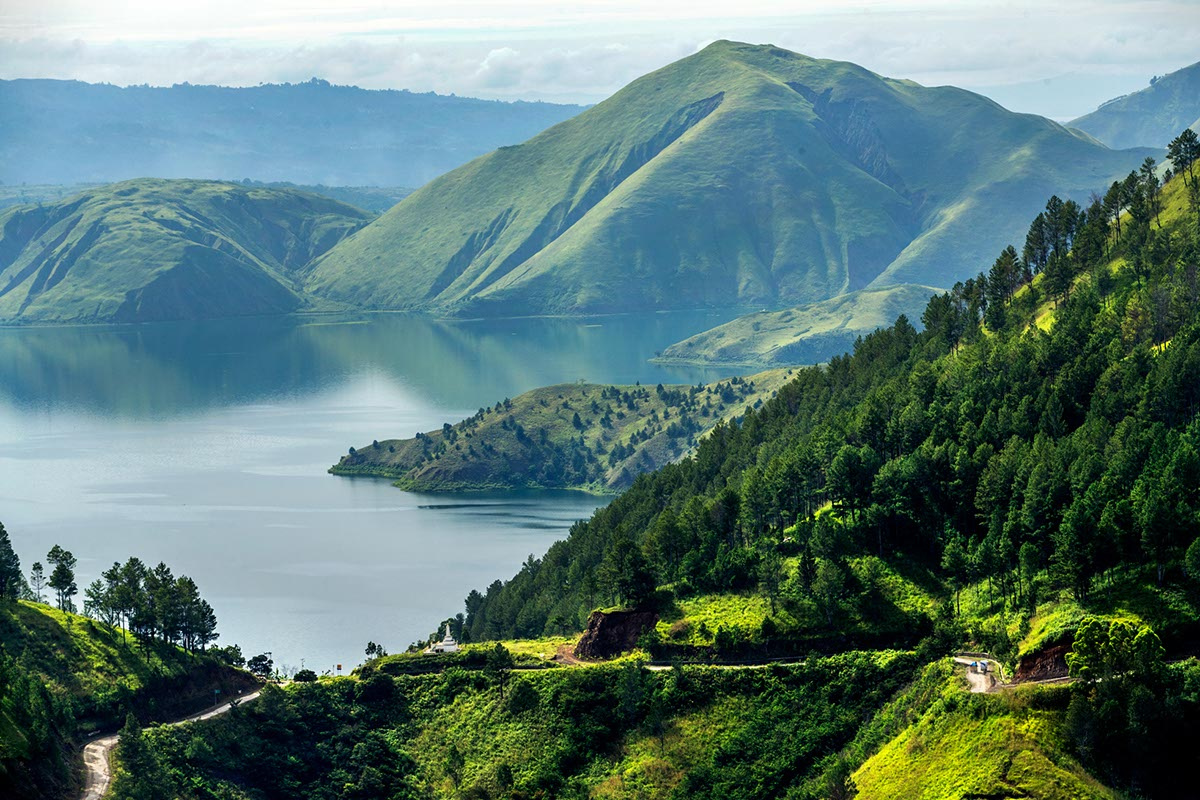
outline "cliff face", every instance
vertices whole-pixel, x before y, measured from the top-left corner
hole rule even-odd
[[[634,649],[638,640],[644,632],[654,627],[658,620],[658,614],[651,611],[630,610],[609,612],[594,611],[590,616],[585,630],[574,652],[576,658],[589,659],[608,659]]]

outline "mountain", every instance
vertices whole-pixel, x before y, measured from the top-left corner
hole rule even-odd
[[[0,319],[8,322],[115,321],[123,322],[214,317],[290,312],[310,304],[297,287],[300,269],[372,218],[370,214],[336,201],[295,190],[253,188],[218,182],[146,179],[102,186],[49,205],[19,206],[0,211]]]
[[[712,306],[771,306],[810,303],[858,289],[904,283],[948,285],[976,270],[1024,229],[1050,191],[1081,198],[1138,165],[1148,152],[1116,152],[1044,118],[1011,113],[986,98],[952,87],[930,88],[877,75],[853,64],[813,59],[777,48],[722,41],[632,83],[608,100],[518,146],[501,148],[428,184],[316,263],[307,285],[314,292],[358,305],[483,315],[606,312]]]
[[[808,305],[772,312],[759,312],[743,316],[670,346],[655,360],[664,363],[751,365],[760,366],[809,365],[823,362],[853,349],[855,340],[879,328],[889,327],[902,313],[916,319],[932,295],[942,290],[920,285],[904,284],[897,286],[860,290]]]
[[[518,142],[581,111],[579,106],[521,102],[512,103],[390,90],[367,90],[314,79],[306,83],[239,88],[183,84],[170,87],[120,86],[41,79],[0,81],[0,179],[6,183],[50,183],[110,182],[141,177],[290,181],[299,184],[417,186],[498,146]]]
[[[1200,61],[1192,65],[1152,80],[1150,86],[1139,91],[1112,99],[1102,105],[1095,111],[1071,121],[1068,125],[1083,131],[1110,147],[1121,148],[1144,146],[1163,148],[1182,131],[1189,127],[1200,129]]]

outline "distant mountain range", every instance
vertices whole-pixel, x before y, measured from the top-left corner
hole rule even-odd
[[[1112,99],[1093,112],[1072,121],[1069,125],[1084,131],[1110,147],[1119,148],[1146,146],[1163,148],[1186,128],[1191,127],[1200,130],[1200,62],[1153,80],[1150,86],[1137,92]]]
[[[206,181],[140,180],[99,187],[49,205],[19,206],[0,211],[0,320],[28,322],[81,321],[141,321],[284,313],[312,306],[312,301],[299,288],[301,269],[372,218],[369,213],[330,199],[291,189],[269,189]]]
[[[366,90],[315,80],[305,83],[238,88],[190,85],[125,87],[58,80],[0,80],[0,180],[5,183],[64,184],[109,182],[142,177],[276,181],[333,186],[417,186],[499,146],[517,143],[581,111],[583,107],[544,103],[504,102],[390,90]]]
[[[152,180],[91,188],[74,197],[0,212],[0,321],[95,321],[197,318],[314,309],[397,309],[458,316],[509,316],[709,308],[797,308],[786,318],[805,330],[788,334],[783,316],[751,323],[772,330],[742,354],[752,363],[780,363],[781,352],[809,362],[804,336],[820,332],[825,350],[896,309],[919,311],[930,291],[976,273],[1021,236],[1051,193],[1083,200],[1161,149],[1111,150],[1085,134],[1033,115],[1014,114],[976,93],[881,77],[853,64],[813,59],[778,48],[722,42],[644,77],[587,111],[542,104],[506,104],[311,84],[242,90],[184,86],[158,90],[37,81],[0,82],[0,101],[17,98],[0,129],[0,170],[32,172],[59,157],[67,171],[86,163],[99,173],[164,159],[162,172],[202,173],[214,164],[259,164],[254,177],[266,180],[286,165],[333,164],[345,174],[288,178],[316,183],[405,184],[417,152],[463,157],[462,137],[479,127],[495,138],[569,117],[521,144],[501,147],[430,182],[372,221],[369,212],[284,186]],[[390,189],[339,195],[387,206]],[[96,111],[97,98],[112,95],[114,108]],[[90,136],[108,124],[129,134]],[[701,360],[715,339],[687,354]],[[198,161],[172,161],[172,153],[191,153]],[[357,170],[378,163],[374,181]]]
[[[306,281],[309,291],[356,306],[484,316],[601,312],[745,305],[773,307],[815,302],[851,291],[907,283],[945,286],[976,272],[1020,235],[1051,193],[1083,199],[1159,150],[1115,151],[1045,118],[1009,112],[987,98],[952,87],[926,88],[910,81],[883,78],[853,64],[813,59],[774,47],[722,42],[633,82],[608,100],[518,146],[501,148],[433,181],[319,260]]]

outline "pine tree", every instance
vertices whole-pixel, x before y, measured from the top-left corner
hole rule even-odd
[[[2,524],[0,524],[0,599],[17,599],[20,595],[23,579],[19,558],[13,549],[7,532]]]

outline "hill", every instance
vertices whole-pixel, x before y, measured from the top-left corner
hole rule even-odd
[[[1152,80],[1148,88],[1107,101],[1095,111],[1071,121],[1068,125],[1083,131],[1110,147],[1121,148],[1144,146],[1163,148],[1184,129],[1189,127],[1200,129],[1200,62]]]
[[[614,386],[576,383],[543,387],[496,404],[459,423],[403,440],[386,440],[350,450],[329,472],[341,475],[370,475],[396,479],[396,486],[411,491],[453,491],[504,488],[574,488],[605,492],[627,488],[635,476],[685,456],[707,432],[763,403],[788,379],[788,371],[777,370],[743,378],[734,378],[703,386]]]
[[[327,186],[417,186],[499,146],[519,142],[581,111],[581,107],[543,103],[505,102],[334,85],[317,79],[304,83],[239,88],[182,84],[166,87],[112,85],[41,79],[0,81],[0,103],[6,123],[0,128],[0,179],[7,183],[69,184],[118,181],[142,177],[278,181]]]
[[[306,285],[315,293],[357,305],[381,308],[418,308],[468,315],[515,315],[748,305],[773,307],[814,302],[858,289],[905,283],[948,285],[973,272],[1022,229],[1050,191],[1082,198],[1139,165],[1148,152],[1115,152],[1042,117],[1014,114],[981,96],[951,87],[932,88],[879,76],[853,64],[813,59],[777,48],[717,41],[699,53],[640,78],[604,102],[518,146],[500,149],[430,183],[319,260]]]
[[[310,304],[298,288],[300,269],[371,219],[368,213],[330,199],[290,189],[266,189],[219,182],[146,179],[97,187],[52,204],[14,207],[0,211],[0,320],[8,322],[150,321],[290,312]]]
[[[79,781],[73,763],[76,746],[92,732],[114,729],[129,711],[145,719],[164,719],[209,705],[215,688],[230,696],[255,684],[250,675],[227,667],[209,655],[190,655],[176,647],[152,641],[140,641],[89,618],[61,611],[40,603],[0,600],[0,735],[0,791],[5,797],[24,798],[66,797]]]
[[[880,328],[890,326],[902,313],[916,319],[932,296],[940,291],[931,287],[906,284],[899,286],[860,290],[816,303],[780,311],[749,314],[669,346],[656,360],[662,363],[747,365],[759,366],[812,365],[852,350],[856,340]]]

